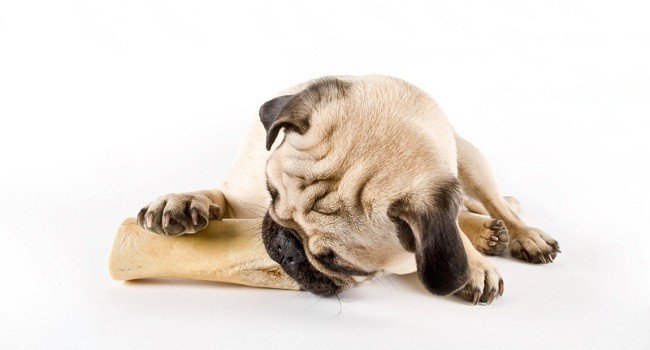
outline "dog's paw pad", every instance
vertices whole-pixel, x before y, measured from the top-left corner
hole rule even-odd
[[[509,240],[508,231],[503,221],[501,220],[490,220],[483,224],[484,228],[480,235],[480,239],[476,242],[475,247],[482,253],[486,255],[500,255],[508,245]]]

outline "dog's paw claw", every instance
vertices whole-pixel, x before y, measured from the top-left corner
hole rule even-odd
[[[165,211],[163,215],[162,224],[163,228],[167,228],[169,226],[169,222],[171,218],[171,212],[169,211]]]
[[[473,295],[473,301],[472,301],[474,305],[477,305],[480,299],[482,292],[478,290],[476,290]]]
[[[490,290],[487,296],[486,300],[486,304],[490,305],[492,303],[496,296],[497,292],[496,290]]]
[[[190,211],[191,214],[192,224],[196,226],[197,224],[198,226],[198,211],[196,208],[192,208]]]
[[[153,212],[146,213],[146,209],[142,209],[145,211],[146,215],[146,227],[149,228],[153,226],[153,222],[154,216]]]

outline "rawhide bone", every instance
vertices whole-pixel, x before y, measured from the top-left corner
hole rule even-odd
[[[134,218],[129,218],[124,221],[117,231],[109,261],[109,271],[114,280],[130,280],[150,278],[180,278],[224,282],[260,287],[295,290],[299,290],[299,285],[285,274],[281,267],[268,256],[261,240],[261,219],[225,219],[221,221],[211,221],[206,228],[194,234],[188,234],[174,237],[162,236],[148,231],[139,226]]]

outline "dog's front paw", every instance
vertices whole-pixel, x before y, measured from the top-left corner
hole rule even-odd
[[[497,296],[502,296],[504,291],[504,283],[498,271],[484,258],[478,254],[473,258],[470,257],[470,278],[466,285],[460,290],[456,294],[471,302],[475,305],[480,302],[490,305]]]
[[[539,229],[528,227],[526,229],[520,230],[514,238],[512,238],[509,245],[512,256],[519,259],[525,260],[532,263],[548,263],[553,262],[560,250],[559,243],[554,239]]]
[[[160,197],[148,205],[141,209],[137,217],[137,221],[141,227],[158,234],[172,236],[190,233],[194,233],[206,227],[209,220],[215,219],[218,220],[222,218],[222,210],[217,205],[213,204],[207,196],[193,193],[183,193],[179,194],[169,194]]]

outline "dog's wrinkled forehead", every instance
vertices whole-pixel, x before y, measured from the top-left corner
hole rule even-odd
[[[343,99],[347,96],[351,83],[334,78],[322,78],[313,82],[300,92],[296,94],[280,96],[269,101],[262,105],[259,112],[260,119],[267,132],[266,145],[268,151],[280,132],[283,128],[288,131],[298,132],[300,135],[305,133],[310,129],[312,113],[315,109],[332,102]]]

